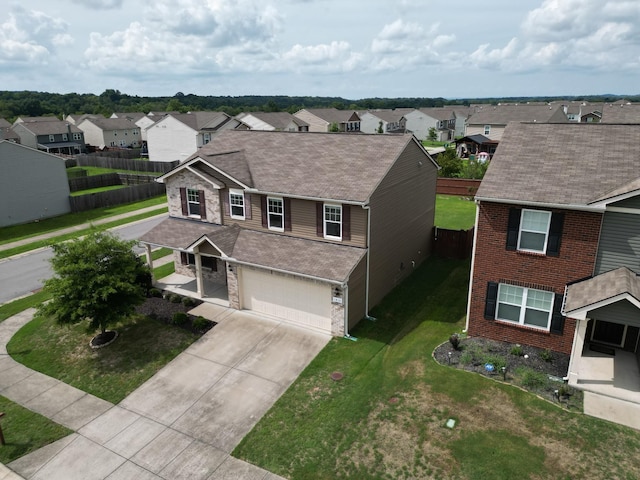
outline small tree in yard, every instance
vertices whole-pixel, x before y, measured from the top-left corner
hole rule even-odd
[[[455,149],[451,147],[447,147],[444,152],[438,155],[436,159],[440,167],[439,176],[449,178],[459,177],[463,169],[463,162],[457,155]]]
[[[50,260],[55,276],[45,282],[45,289],[52,293],[52,300],[39,308],[40,314],[54,317],[60,323],[76,323],[87,320],[93,328],[101,330],[92,341],[92,345],[101,345],[115,338],[116,332],[107,332],[107,326],[133,313],[135,306],[143,302],[151,281],[149,269],[133,251],[134,241],[124,241],[110,233],[95,232],[82,239],[53,245],[54,257]]]
[[[428,140],[432,142],[438,141],[437,140],[437,131],[435,127],[431,127],[428,131]]]

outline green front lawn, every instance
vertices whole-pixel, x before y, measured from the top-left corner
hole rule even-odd
[[[434,222],[435,226],[443,229],[458,230],[466,230],[474,226],[475,222],[476,209],[476,205],[474,201],[464,197],[449,195],[436,195],[436,202],[435,218]]]
[[[48,318],[36,317],[16,333],[7,345],[7,351],[15,360],[30,368],[60,380],[77,388],[113,403],[118,403],[192,343],[198,336],[180,328],[169,326],[140,315],[134,315],[130,319],[109,328],[119,332],[119,336],[114,343],[104,348],[94,350],[89,347],[89,342],[96,332],[86,330],[87,324],[60,325]]]
[[[5,414],[0,421],[6,444],[0,447],[0,462],[6,464],[74,432],[54,422],[11,401],[4,397],[0,396],[0,411]]]
[[[370,479],[526,479],[639,478],[640,470],[636,455],[640,448],[640,432],[564,410],[520,389],[474,374],[439,365],[431,357],[432,350],[464,325],[469,269],[469,262],[431,258],[371,312],[377,322],[363,320],[352,333],[359,340],[333,339],[232,453],[238,457],[292,480],[345,478]],[[341,372],[345,377],[340,381],[332,381],[331,372]],[[453,430],[444,426],[449,418],[457,421]]]
[[[120,173],[136,175],[145,175],[157,177],[163,174],[159,172],[139,171],[132,171],[112,168],[108,168],[88,166],[82,166],[80,167],[71,167],[65,170],[69,173],[73,173],[79,171],[85,170],[87,172],[87,176],[94,176],[109,173]]]

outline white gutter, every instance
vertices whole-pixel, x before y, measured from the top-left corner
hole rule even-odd
[[[527,206],[538,207],[562,209],[582,211],[601,213],[605,211],[605,207],[598,207],[581,204],[561,204],[541,202],[525,201],[513,199],[500,199],[485,197],[481,197],[475,196],[476,201],[482,202],[483,201],[493,203],[510,204]]]
[[[329,283],[333,285],[343,286],[343,282],[341,281],[332,280],[315,276],[296,272],[289,271],[273,267],[269,267],[262,265],[255,264],[238,260],[230,257],[224,259],[225,261],[236,264],[251,267],[262,270],[269,270],[284,274],[297,276],[324,283]]]
[[[466,316],[465,327],[463,332],[468,332],[469,326],[470,310],[470,306],[472,294],[472,289],[474,272],[477,238],[478,230],[478,226],[479,212],[480,202],[476,199],[476,215],[475,221],[472,253],[470,275],[468,293],[467,307]]]

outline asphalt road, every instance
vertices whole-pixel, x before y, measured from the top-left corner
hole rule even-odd
[[[21,296],[27,295],[40,289],[46,279],[52,276],[52,272],[49,261],[53,254],[51,247],[31,253],[27,253],[13,258],[0,260],[0,304]],[[111,230],[123,239],[129,240],[138,238],[165,219],[166,214],[158,218],[154,218],[129,225],[125,225]],[[137,247],[133,249],[138,253],[143,253],[143,248]]]

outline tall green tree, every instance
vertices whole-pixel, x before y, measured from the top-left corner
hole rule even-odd
[[[81,239],[53,245],[54,257],[50,260],[55,275],[45,282],[45,289],[52,293],[52,300],[42,305],[39,310],[40,314],[52,316],[60,323],[76,323],[88,320],[92,328],[99,329],[103,336],[109,325],[133,313],[135,306],[143,302],[151,279],[149,269],[132,249],[136,241],[124,241],[109,232],[94,232]]]
[[[436,160],[440,167],[439,176],[449,178],[460,177],[463,170],[463,161],[458,157],[454,148],[450,147],[446,147],[444,152],[438,155]]]

